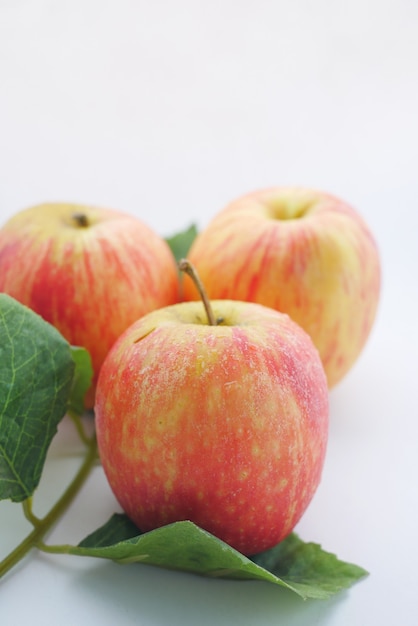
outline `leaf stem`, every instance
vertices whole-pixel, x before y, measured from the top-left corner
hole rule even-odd
[[[28,497],[22,504],[23,511],[26,518],[34,527],[37,527],[41,521],[38,517],[34,515],[32,508],[33,497]]]
[[[76,429],[78,435],[82,443],[84,443],[88,447],[90,443],[90,439],[86,432],[84,428],[83,423],[79,414],[72,410],[68,410],[67,413],[71,419]]]
[[[54,545],[47,544],[41,541],[37,544],[37,548],[43,552],[51,554],[69,554],[72,547],[68,544],[58,544],[60,545],[52,544]]]
[[[57,522],[72,502],[89,475],[95,463],[97,456],[97,448],[96,437],[92,436],[84,460],[77,473],[65,491],[56,503],[43,519],[36,518],[31,512],[31,504],[26,509],[25,514],[29,511],[28,519],[34,524],[34,528],[27,536],[4,560],[0,562],[0,578],[15,566],[32,549],[38,547],[42,548],[43,544],[43,539]]]

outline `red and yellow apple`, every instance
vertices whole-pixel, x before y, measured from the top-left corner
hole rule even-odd
[[[190,520],[247,555],[270,548],[290,533],[310,502],[319,484],[326,449],[328,429],[328,390],[326,378],[319,355],[309,336],[286,315],[257,304],[232,301],[212,301],[216,325],[208,325],[202,302],[179,303],[148,314],[136,322],[118,339],[105,359],[98,381],[95,408],[98,445],[102,465],[115,496],[126,513],[143,532],[175,521]]]
[[[375,317],[380,291],[380,259],[375,241],[365,222],[355,210],[340,199],[323,192],[296,187],[278,187],[251,193],[235,200],[216,216],[196,238],[187,257],[197,270],[211,299],[230,299],[256,302],[286,313],[307,331],[319,351],[327,376],[329,387],[334,386],[349,370],[359,355],[370,333]],[[184,282],[184,300],[193,300],[199,297],[193,284],[186,275]]]
[[[7,293],[32,309],[57,328],[70,343],[87,348],[91,355],[95,376],[93,384],[86,397],[86,408],[93,407],[95,385],[102,362],[117,337],[139,317],[157,308],[179,302],[179,283],[176,263],[165,241],[138,219],[115,210],[70,204],[55,204],[49,203],[33,207],[16,214],[0,230],[0,291]]]

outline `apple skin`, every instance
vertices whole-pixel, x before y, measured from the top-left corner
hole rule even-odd
[[[85,408],[92,408],[98,372],[107,353],[119,335],[140,316],[154,309],[179,301],[179,283],[176,263],[165,241],[140,220],[115,210],[70,204],[55,204],[49,203],[32,207],[16,214],[0,230],[0,289],[32,309],[57,328],[71,344],[86,347],[90,352],[95,375],[92,386],[85,396]]]
[[[224,319],[220,325],[208,326],[202,302],[180,303],[146,315],[131,326],[116,342],[106,358],[99,377],[95,408],[98,445],[101,461],[112,491],[126,513],[143,532],[177,521],[190,520],[245,554],[251,555],[274,546],[291,532],[311,500],[319,484],[326,450],[328,431],[328,388],[325,374],[317,351],[308,335],[287,316],[260,305],[233,301],[212,301],[215,317]]]
[[[363,349],[373,325],[379,300],[381,276],[379,255],[375,240],[364,221],[355,210],[340,199],[324,192],[297,187],[276,187],[248,194],[235,200],[216,216],[196,238],[187,257],[197,270],[210,299],[232,299],[256,302],[286,313],[307,331],[320,353],[330,388],[337,384],[351,368]],[[184,280],[183,300],[196,300],[199,296],[190,279],[186,276]]]

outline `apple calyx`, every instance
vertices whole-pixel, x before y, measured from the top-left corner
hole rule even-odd
[[[71,217],[75,225],[80,228],[86,228],[90,226],[90,223],[88,217],[85,213],[79,212],[74,212]]]
[[[216,320],[207,293],[201,280],[198,274],[196,269],[190,261],[186,259],[181,259],[178,263],[179,270],[190,276],[195,286],[198,291],[204,306],[208,321],[209,326],[215,326],[221,323],[222,319]]]

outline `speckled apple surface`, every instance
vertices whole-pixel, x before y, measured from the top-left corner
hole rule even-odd
[[[272,548],[291,532],[311,501],[320,482],[328,437],[328,387],[320,357],[309,336],[286,315],[256,304],[224,300],[211,302],[215,319],[221,320],[218,325],[208,325],[202,302],[182,303],[150,313],[126,330],[106,357],[99,376],[95,407],[98,446],[103,467],[114,493],[123,509],[143,532],[177,521],[190,520],[248,556]]]

